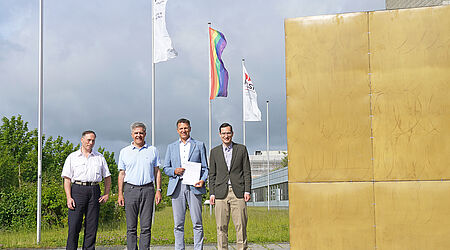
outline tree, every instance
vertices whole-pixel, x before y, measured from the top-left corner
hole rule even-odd
[[[35,226],[36,216],[36,210],[37,168],[38,134],[36,129],[29,131],[27,122],[23,121],[21,115],[9,118],[3,117],[0,129],[0,230],[5,229],[17,230],[23,228],[30,228]],[[69,154],[80,148],[79,144],[75,146],[70,141],[64,141],[63,137],[59,136],[55,139],[50,136],[46,141],[43,135],[42,176],[42,223],[47,226],[61,226],[66,224],[67,216],[66,200],[62,182],[61,173],[65,160]],[[112,175],[112,192],[117,191],[117,181],[118,171],[113,152],[111,153],[100,147],[98,151],[104,155]],[[115,205],[112,198],[108,206],[115,216],[111,217],[111,214],[104,214],[111,220],[121,220],[124,209]]]
[[[45,142],[43,149],[43,180],[61,180],[61,174],[65,160],[69,154],[78,149],[80,145],[74,147],[73,143],[66,141],[64,142],[62,137],[58,136],[56,140],[53,140],[53,137],[50,136]]]
[[[115,161],[114,156],[114,152],[110,153],[110,152],[105,150],[105,148],[99,147],[98,150],[99,153],[103,154],[108,166],[108,168],[111,174],[111,192],[115,193],[119,190],[117,190],[118,186],[118,167]]]
[[[13,116],[9,119],[5,117],[2,118],[3,123],[0,129],[0,155],[4,156],[8,155],[8,162],[3,162],[3,165],[8,164],[7,169],[14,172],[16,180],[9,180],[8,183],[12,186],[20,186],[23,181],[23,173],[27,170],[24,165],[25,160],[29,157],[29,152],[33,149],[34,133],[28,130],[28,123],[23,121],[20,115],[17,118]],[[0,174],[0,175],[5,176],[5,174]],[[4,168],[2,171],[6,171]]]
[[[288,167],[288,154],[285,152],[282,153],[285,155],[282,159],[281,164],[282,167]]]

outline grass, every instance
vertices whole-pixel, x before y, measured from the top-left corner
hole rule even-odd
[[[273,209],[268,212],[266,208],[248,207],[249,220],[247,228],[248,242],[260,243],[273,242],[285,242],[289,241],[289,217],[287,209]],[[0,248],[37,248],[64,247],[66,243],[67,232],[67,228],[54,228],[41,230],[41,242],[38,246],[36,243],[36,231],[7,232],[0,232]],[[152,227],[152,245],[165,245],[174,243],[172,207],[167,207],[162,210],[156,212],[155,218],[155,222]],[[97,245],[126,245],[126,223],[124,219],[123,221],[106,225],[100,223],[97,235]],[[210,217],[209,207],[205,207],[203,211],[203,219],[205,242],[212,243],[216,242],[216,227],[214,213]],[[188,245],[193,243],[193,237],[192,226],[189,213],[187,213],[185,227],[185,241]],[[234,225],[230,219],[229,232],[229,242],[235,242],[235,236]],[[82,243],[83,233],[81,233],[79,244],[81,247]]]

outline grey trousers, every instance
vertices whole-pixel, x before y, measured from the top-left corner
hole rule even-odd
[[[204,237],[202,221],[202,195],[195,195],[191,189],[193,186],[181,184],[181,180],[177,186],[172,196],[172,204],[174,220],[174,225],[175,247],[176,250],[185,250],[184,235],[184,229],[186,209],[186,204],[188,204],[191,218],[193,226],[194,244],[194,249],[197,250],[203,249],[203,245]]]
[[[149,184],[141,186],[137,186],[126,183],[124,185],[124,192],[125,206],[127,229],[127,250],[137,250],[137,231],[138,217],[139,215],[141,231],[140,233],[139,249],[150,249],[151,233],[151,226],[153,210],[153,205],[155,194],[155,192],[153,184]]]

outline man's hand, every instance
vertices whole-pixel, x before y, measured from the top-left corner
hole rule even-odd
[[[107,202],[109,198],[109,194],[106,194],[102,196],[99,198],[99,203],[106,203]]]
[[[215,197],[216,196],[212,195],[210,197],[210,203],[211,205],[215,205]]]
[[[198,188],[203,186],[205,182],[202,180],[201,180],[193,185],[195,186],[193,187],[198,187]]]
[[[176,168],[174,172],[176,174],[174,175],[179,175],[179,176],[183,175],[183,174],[185,170],[184,168]]]
[[[162,196],[160,191],[158,189],[155,193],[155,201],[156,205],[157,205],[161,202]]]
[[[67,198],[67,207],[72,210],[76,209],[75,208],[75,201],[70,197],[71,198]]]
[[[117,201],[119,206],[122,206],[123,208],[124,204],[124,198],[123,194],[119,194],[118,197],[118,201]]]
[[[244,196],[245,203],[246,202],[248,202],[249,201],[251,197],[250,194],[245,193]]]

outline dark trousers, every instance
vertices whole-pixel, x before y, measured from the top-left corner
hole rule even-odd
[[[71,195],[75,202],[75,209],[73,210],[69,209],[68,214],[68,224],[69,228],[66,249],[76,250],[78,245],[78,240],[83,220],[83,215],[85,215],[84,234],[83,246],[82,249],[95,249],[96,233],[97,233],[99,212],[100,206],[99,202],[100,194],[100,189],[99,185],[91,186],[83,186],[76,184],[72,184],[71,189]]]
[[[126,183],[124,185],[124,192],[125,206],[127,229],[127,246],[128,250],[137,250],[137,231],[138,217],[139,215],[141,229],[139,241],[139,249],[150,249],[152,216],[153,212],[153,205],[155,194],[154,186],[151,183],[143,186],[137,186]]]

